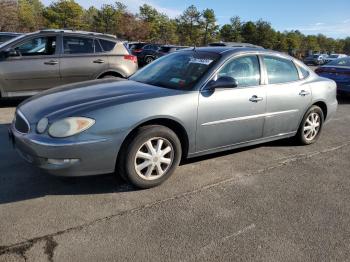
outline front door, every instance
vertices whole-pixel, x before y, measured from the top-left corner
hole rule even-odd
[[[234,88],[220,88],[210,91],[202,90],[199,95],[198,121],[197,126],[196,146],[197,152],[207,151],[254,140],[261,138],[263,134],[264,116],[266,104],[266,96],[264,87],[260,85],[260,66],[258,57],[254,55],[250,55],[231,59],[225,64],[215,77],[217,79],[223,76],[228,76],[234,78],[238,81],[238,86]]]
[[[57,45],[56,36],[54,35],[48,36],[32,37],[29,39],[25,39],[20,43],[12,47],[10,47],[17,52],[4,60],[0,61],[0,74],[2,75],[3,83],[3,89],[9,96],[30,95],[36,92],[56,86],[60,84],[59,63],[60,62],[58,53],[56,49]]]

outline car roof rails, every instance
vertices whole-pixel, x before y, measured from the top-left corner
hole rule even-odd
[[[72,29],[68,29],[64,28],[66,29],[41,29],[40,32],[47,32],[64,33],[75,33],[87,35],[99,36],[116,39],[118,38],[114,35],[102,33],[94,32],[84,31]]]
[[[251,48],[265,49],[261,46],[260,46],[248,43],[234,42],[212,42],[214,43],[211,43],[207,46],[213,46],[218,47],[222,46],[223,47],[234,47],[239,48],[237,47],[248,48],[246,47]]]

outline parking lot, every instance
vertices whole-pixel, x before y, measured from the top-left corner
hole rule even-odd
[[[350,207],[349,202],[350,176],[350,99],[341,99],[336,117],[325,127],[321,139],[314,145],[303,147],[294,145],[290,140],[286,140],[194,159],[182,165],[164,185],[148,190],[137,190],[111,175],[70,179],[63,179],[46,175],[25,162],[14,151],[7,139],[7,128],[18,101],[5,101],[0,109],[0,261],[139,261],[143,260],[154,261],[174,260],[179,261],[249,260],[254,261],[347,261],[350,254]]]

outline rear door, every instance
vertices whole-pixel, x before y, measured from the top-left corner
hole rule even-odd
[[[60,72],[62,83],[64,84],[77,82],[95,79],[98,76],[103,72],[108,69],[108,56],[103,52],[99,43],[94,37],[83,36],[67,35],[63,35],[63,51],[61,57],[61,63]]]
[[[55,34],[32,36],[29,38],[25,38],[20,42],[11,47],[18,53],[0,62],[0,73],[2,76],[3,81],[2,83],[4,91],[8,93],[8,96],[17,95],[31,95],[36,92],[56,86],[60,84],[59,65],[59,52],[57,46],[57,37]]]
[[[264,62],[266,86],[267,104],[267,109],[264,130],[264,137],[268,137],[286,134],[297,131],[300,121],[305,113],[311,101],[311,90],[306,80],[301,80],[302,76],[293,61],[283,57],[268,55],[270,56],[262,56],[262,61]]]

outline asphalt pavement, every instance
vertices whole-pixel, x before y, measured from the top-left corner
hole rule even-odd
[[[137,190],[110,174],[101,176],[63,179],[47,175],[23,161],[13,149],[7,139],[7,128],[14,111],[15,102],[3,105],[0,111],[0,261],[241,261],[349,261],[350,253],[350,99],[341,99],[336,117],[324,129],[320,140],[312,146],[296,146],[290,139],[198,158],[183,163],[169,180],[159,187],[147,190]]]

